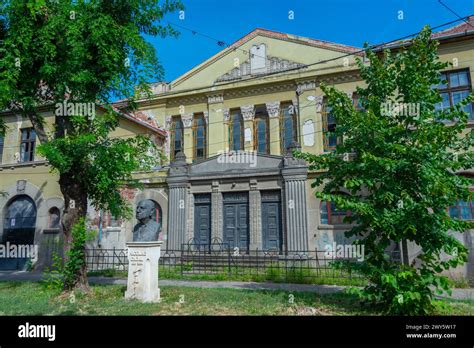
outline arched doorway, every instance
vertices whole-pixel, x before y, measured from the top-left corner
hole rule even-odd
[[[3,240],[3,244],[16,245],[33,245],[35,233],[37,212],[35,203],[31,198],[25,195],[21,195],[13,198],[7,205],[5,213],[5,218],[3,224],[4,229]],[[2,269],[16,269],[23,268],[27,260],[26,258],[4,258],[2,262]]]

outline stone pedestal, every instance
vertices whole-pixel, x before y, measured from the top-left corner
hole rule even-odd
[[[128,255],[129,263],[127,289],[125,293],[125,299],[136,299],[145,302],[160,302],[160,290],[158,286],[158,268],[161,249],[162,241],[153,242],[130,242],[126,243],[128,250]]]

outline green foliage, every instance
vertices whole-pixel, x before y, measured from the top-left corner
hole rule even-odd
[[[47,269],[43,272],[43,280],[42,285],[47,289],[53,291],[57,293],[61,292],[64,288],[64,281],[62,275],[63,264],[63,260],[57,253],[53,253],[53,263],[51,268]]]
[[[70,249],[66,251],[66,256],[64,260],[57,254],[53,254],[53,264],[52,269],[45,273],[45,279],[46,288],[59,291],[73,288],[78,281],[78,276],[79,272],[85,265],[85,248],[86,242],[92,240],[95,235],[96,231],[88,231],[86,226],[85,219],[81,218],[72,228],[72,241]]]
[[[70,236],[72,226],[86,214],[88,200],[97,209],[109,210],[115,217],[128,217],[130,212],[118,189],[125,184],[136,187],[139,183],[132,179],[131,172],[151,168],[162,155],[156,152],[155,139],[142,136],[127,138],[113,138],[109,136],[119,123],[119,114],[110,104],[117,99],[124,99],[128,102],[123,112],[133,111],[137,105],[136,101],[150,96],[149,83],[162,80],[163,70],[152,44],[146,40],[147,36],[178,36],[171,26],[160,25],[165,14],[184,8],[180,0],[63,0],[59,1],[39,0],[4,0],[0,4],[0,110],[9,110],[30,120],[41,145],[37,151],[49,161],[53,171],[59,173],[59,183],[66,205],[62,220],[66,237]],[[37,112],[39,106],[48,108],[55,113],[55,129],[48,128],[42,113]],[[94,106],[93,113],[89,119],[76,110],[78,105]],[[75,105],[62,112],[58,105]],[[65,248],[69,248],[74,239],[66,238]],[[0,118],[0,135],[6,130]],[[72,264],[67,272],[80,269]],[[94,118],[96,110],[101,114]],[[71,284],[68,277],[66,283]]]
[[[118,1],[100,0],[87,1],[7,0],[0,5],[0,34],[4,39],[0,59],[0,100],[9,105],[13,102],[20,102],[24,109],[34,109],[43,99],[37,89],[40,85],[47,86],[48,98],[54,102],[62,102],[67,94],[71,101],[88,101],[106,103],[112,98],[132,97],[137,85],[139,91],[149,91],[146,82],[160,80],[164,71],[157,58],[152,44],[146,41],[145,35],[158,36],[177,35],[171,26],[164,26],[159,23],[165,14],[184,8],[180,1],[170,0],[163,1],[153,0],[122,0]]]
[[[401,49],[396,54],[386,51],[378,55],[370,50],[366,51],[370,65],[358,60],[361,76],[366,81],[366,87],[356,89],[363,109],[356,109],[345,93],[326,85],[321,85],[337,122],[334,134],[343,139],[334,152],[320,155],[301,153],[296,155],[307,160],[311,169],[323,172],[314,180],[313,187],[321,186],[323,190],[315,195],[322,200],[334,201],[338,209],[351,210],[353,214],[345,220],[355,224],[346,237],[358,236],[359,243],[366,245],[364,263],[349,266],[366,275],[370,284],[361,290],[354,290],[365,300],[380,305],[386,312],[400,314],[425,314],[432,309],[433,288],[439,291],[449,290],[447,278],[437,275],[442,271],[463,264],[467,259],[467,250],[452,234],[473,227],[473,223],[450,217],[446,209],[459,199],[470,200],[469,179],[457,174],[459,170],[472,168],[474,157],[472,152],[473,134],[466,126],[469,117],[462,107],[472,101],[472,95],[452,108],[436,111],[435,104],[441,101],[441,97],[434,87],[440,83],[439,71],[448,65],[437,60],[437,41],[430,41],[431,31],[426,27],[407,49]],[[386,250],[392,242],[399,243],[404,240],[416,243],[422,250],[416,261],[421,265],[400,265],[387,257]],[[387,111],[387,103],[415,106],[416,113]],[[341,191],[351,193],[345,196]]]
[[[139,181],[132,178],[132,172],[151,169],[161,156],[152,139],[144,136],[138,136],[127,138],[112,138],[108,136],[110,131],[115,125],[113,118],[105,115],[88,122],[81,117],[70,118],[77,132],[68,136],[54,139],[38,147],[38,153],[47,158],[54,171],[61,173],[70,173],[70,178],[86,191],[92,204],[95,208],[110,211],[115,217],[130,217],[130,211],[126,201],[120,194],[120,188],[126,185],[133,187],[140,187]]]

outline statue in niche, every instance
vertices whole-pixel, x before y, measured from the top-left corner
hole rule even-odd
[[[139,222],[135,226],[133,232],[133,241],[142,242],[154,241],[158,241],[159,235],[161,228],[161,224],[153,219],[156,215],[156,211],[155,204],[152,200],[141,200],[136,209],[136,217]]]

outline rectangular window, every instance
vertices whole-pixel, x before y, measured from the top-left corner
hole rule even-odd
[[[181,117],[179,116],[175,116],[172,118],[171,137],[171,152],[170,150],[171,155],[171,159],[172,161],[179,152],[184,152],[184,129]]]
[[[290,103],[284,103],[281,108],[280,123],[280,129],[281,153],[282,155],[286,154],[288,148],[293,141],[297,141],[297,120],[296,116],[295,107]]]
[[[35,145],[36,136],[35,132],[33,128],[27,128],[21,130],[21,136],[20,157],[20,161],[23,162],[30,162],[34,161],[34,157]]]
[[[442,82],[437,86],[435,86],[439,91],[442,98],[442,101],[436,104],[436,110],[444,110],[457,104],[471,93],[472,89],[469,72],[468,68],[463,70],[453,71],[441,73],[440,78],[447,83]],[[469,114],[469,119],[474,120],[473,106],[471,102],[462,109]]]
[[[363,111],[365,111],[363,100],[361,96],[359,96],[355,91],[353,94],[353,104],[356,110]]]
[[[3,155],[4,141],[4,137],[2,136],[0,136],[0,164],[2,163]]]
[[[336,120],[335,116],[331,112],[331,107],[327,105],[327,101],[326,98],[323,102],[323,109],[322,116],[323,124],[322,122],[323,130],[323,146],[324,152],[330,152],[335,151],[338,144],[342,143],[342,138],[334,134],[336,127]],[[358,93],[353,93],[352,101],[355,109],[361,111],[365,111],[362,100],[357,94]]]
[[[454,218],[457,218],[461,220],[474,220],[474,213],[473,209],[472,200],[466,201],[465,201],[460,200],[456,202],[456,205],[449,207],[449,215]]]
[[[207,131],[206,122],[205,118],[203,114],[198,114],[194,116],[193,128],[194,150],[194,161],[198,161],[207,158]]]
[[[340,143],[340,139],[333,133],[336,129],[336,121],[335,117],[331,112],[331,107],[325,104],[322,116],[323,116],[323,144],[324,152],[331,152],[336,150],[336,146]]]
[[[269,133],[269,117],[265,107],[260,106],[256,108],[256,112],[254,120],[254,147],[255,151],[259,154],[270,154]]]
[[[232,151],[244,151],[244,125],[243,120],[240,109],[230,110],[229,134],[229,149]]]

